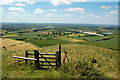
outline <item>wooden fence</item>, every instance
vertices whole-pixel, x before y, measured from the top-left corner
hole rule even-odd
[[[28,51],[25,51],[25,57],[13,56],[13,58],[16,58],[25,60],[26,65],[28,62],[28,60],[31,60],[35,62],[35,68],[38,69],[43,69],[43,66],[53,66],[51,67],[56,66],[60,66],[61,64],[61,45],[59,45],[59,51],[58,51],[54,54],[47,53],[49,54],[45,53],[39,53],[39,51],[35,50],[34,49],[34,54],[28,53]],[[32,55],[33,55],[34,58],[30,58],[27,56]],[[45,57],[47,56],[45,55],[49,56],[50,56],[50,57]],[[48,61],[50,60],[55,60],[53,61]],[[49,63],[47,64],[43,65],[45,64],[43,63]],[[51,64],[54,63],[55,63],[55,65]],[[53,57],[51,57],[51,56],[55,56]],[[43,64],[40,64],[41,63]]]

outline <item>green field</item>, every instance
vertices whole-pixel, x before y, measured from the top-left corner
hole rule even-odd
[[[53,39],[47,40],[46,39],[42,40],[37,40],[31,39],[27,41],[30,42],[38,46],[42,46],[41,47],[45,46],[49,46],[62,44],[66,44],[70,43],[70,42],[62,40]]]
[[[110,49],[117,49],[118,51],[118,45],[105,44],[107,43],[105,42],[106,43],[98,42],[77,42],[77,44],[84,45],[92,46],[105,48]]]
[[[68,37],[67,36],[69,35],[64,36],[60,36],[56,34],[55,33],[55,38],[54,35],[49,34],[50,35],[44,36],[46,35],[45,33],[37,32],[23,33],[19,36],[20,33],[15,32],[14,31],[12,35],[19,35],[17,36],[9,36],[9,33],[7,38],[7,35],[5,35],[7,39],[8,38],[14,39],[17,40],[15,39],[27,38],[27,40],[23,40],[23,41],[32,43],[40,47],[47,46],[49,46],[61,44],[67,44],[71,43],[75,44],[78,43],[76,44],[86,45],[100,47],[111,49],[116,49],[114,50],[118,49],[118,38],[112,38],[109,40],[103,40],[103,39],[112,37],[110,36],[102,36],[104,37],[98,36],[91,36],[83,37],[86,35],[81,34],[80,38],[79,36],[78,38],[79,33],[78,35],[72,34]],[[48,33],[49,33],[48,31],[47,35]]]

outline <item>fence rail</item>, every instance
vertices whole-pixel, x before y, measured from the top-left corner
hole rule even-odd
[[[38,59],[31,58],[21,57],[17,56],[13,56],[13,58],[15,58],[27,60],[33,60],[34,61]]]
[[[47,61],[51,63],[56,63],[56,61]],[[41,62],[48,62],[46,61],[38,61]]]
[[[57,58],[49,57],[40,57],[38,58],[50,59],[55,59]]]
[[[56,54],[52,54],[40,53],[42,55],[47,55],[58,56]]]

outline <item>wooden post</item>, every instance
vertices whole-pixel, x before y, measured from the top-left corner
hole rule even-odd
[[[39,52],[36,50],[34,50],[34,58],[38,60],[35,60],[35,68],[38,69],[39,69],[40,65],[39,64]]]
[[[61,54],[61,45],[59,45],[59,51]]]
[[[61,45],[59,45],[59,57],[58,60],[59,58],[58,62],[59,60],[59,65],[61,65]]]
[[[60,66],[61,64],[61,45],[59,45],[59,51],[56,52],[57,56],[56,57],[56,66]]]
[[[56,66],[60,65],[59,64],[58,60],[59,62],[59,51],[57,51],[56,54],[57,54],[56,57]]]
[[[25,57],[28,58],[28,51],[25,51]],[[27,60],[25,60],[26,65],[27,64]]]

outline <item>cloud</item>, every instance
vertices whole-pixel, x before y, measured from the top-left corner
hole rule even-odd
[[[46,17],[54,17],[58,16],[58,13],[48,13],[47,12]]]
[[[14,1],[15,3],[15,0],[0,0],[0,4],[3,5],[12,5]]]
[[[35,13],[40,13],[41,14],[45,12],[44,10],[37,8],[36,9],[34,13],[37,14]]]
[[[49,11],[55,12],[59,12],[57,11],[59,10],[53,9]]]
[[[116,8],[118,8],[118,6],[113,6]]]
[[[63,9],[66,11],[77,12],[85,11],[85,9],[81,8],[77,7],[79,8],[73,8]]]
[[[28,4],[34,4],[36,2],[32,0],[16,0],[16,2],[26,2]]]
[[[110,6],[101,6],[100,8],[108,9],[112,7]]]
[[[88,17],[82,16],[79,17],[83,18],[87,18]]]
[[[81,14],[85,14],[87,12],[78,12]]]
[[[23,8],[11,7],[10,6],[8,10],[13,11],[25,12],[26,12]]]
[[[4,10],[2,9],[4,8],[0,8],[0,11]]]
[[[34,4],[36,2],[32,0],[1,0],[0,3],[0,4],[5,5],[13,5],[13,2],[26,2],[28,4]]]
[[[66,17],[73,16],[73,14],[64,14],[52,13],[48,13],[44,16],[47,17]]]
[[[26,6],[26,4],[18,3],[14,4],[17,6]]]
[[[101,16],[96,16],[96,18],[99,18]]]
[[[70,5],[72,3],[70,1],[64,0],[52,0],[50,1],[52,5],[53,4],[55,6],[66,4],[64,5]]]
[[[95,14],[88,14],[91,16],[95,16]]]
[[[73,2],[88,2],[88,0],[70,0]]]
[[[53,10],[49,10],[47,11],[56,12],[64,12],[61,10],[51,9]]]
[[[113,11],[109,12],[109,14],[117,14],[118,12],[118,10]]]
[[[36,1],[31,1],[29,0],[25,3],[30,4],[34,4],[35,2]]]
[[[113,15],[104,15],[107,17],[111,17]]]
[[[36,16],[32,14],[22,14],[25,16],[29,16],[27,17],[32,16]]]
[[[4,9],[2,8],[0,8],[0,15],[1,15]]]
[[[89,14],[88,16],[95,17],[97,18],[102,17],[94,14]]]
[[[64,14],[64,16],[73,16],[73,14]]]
[[[19,12],[9,12],[8,14],[16,16],[20,14]]]

